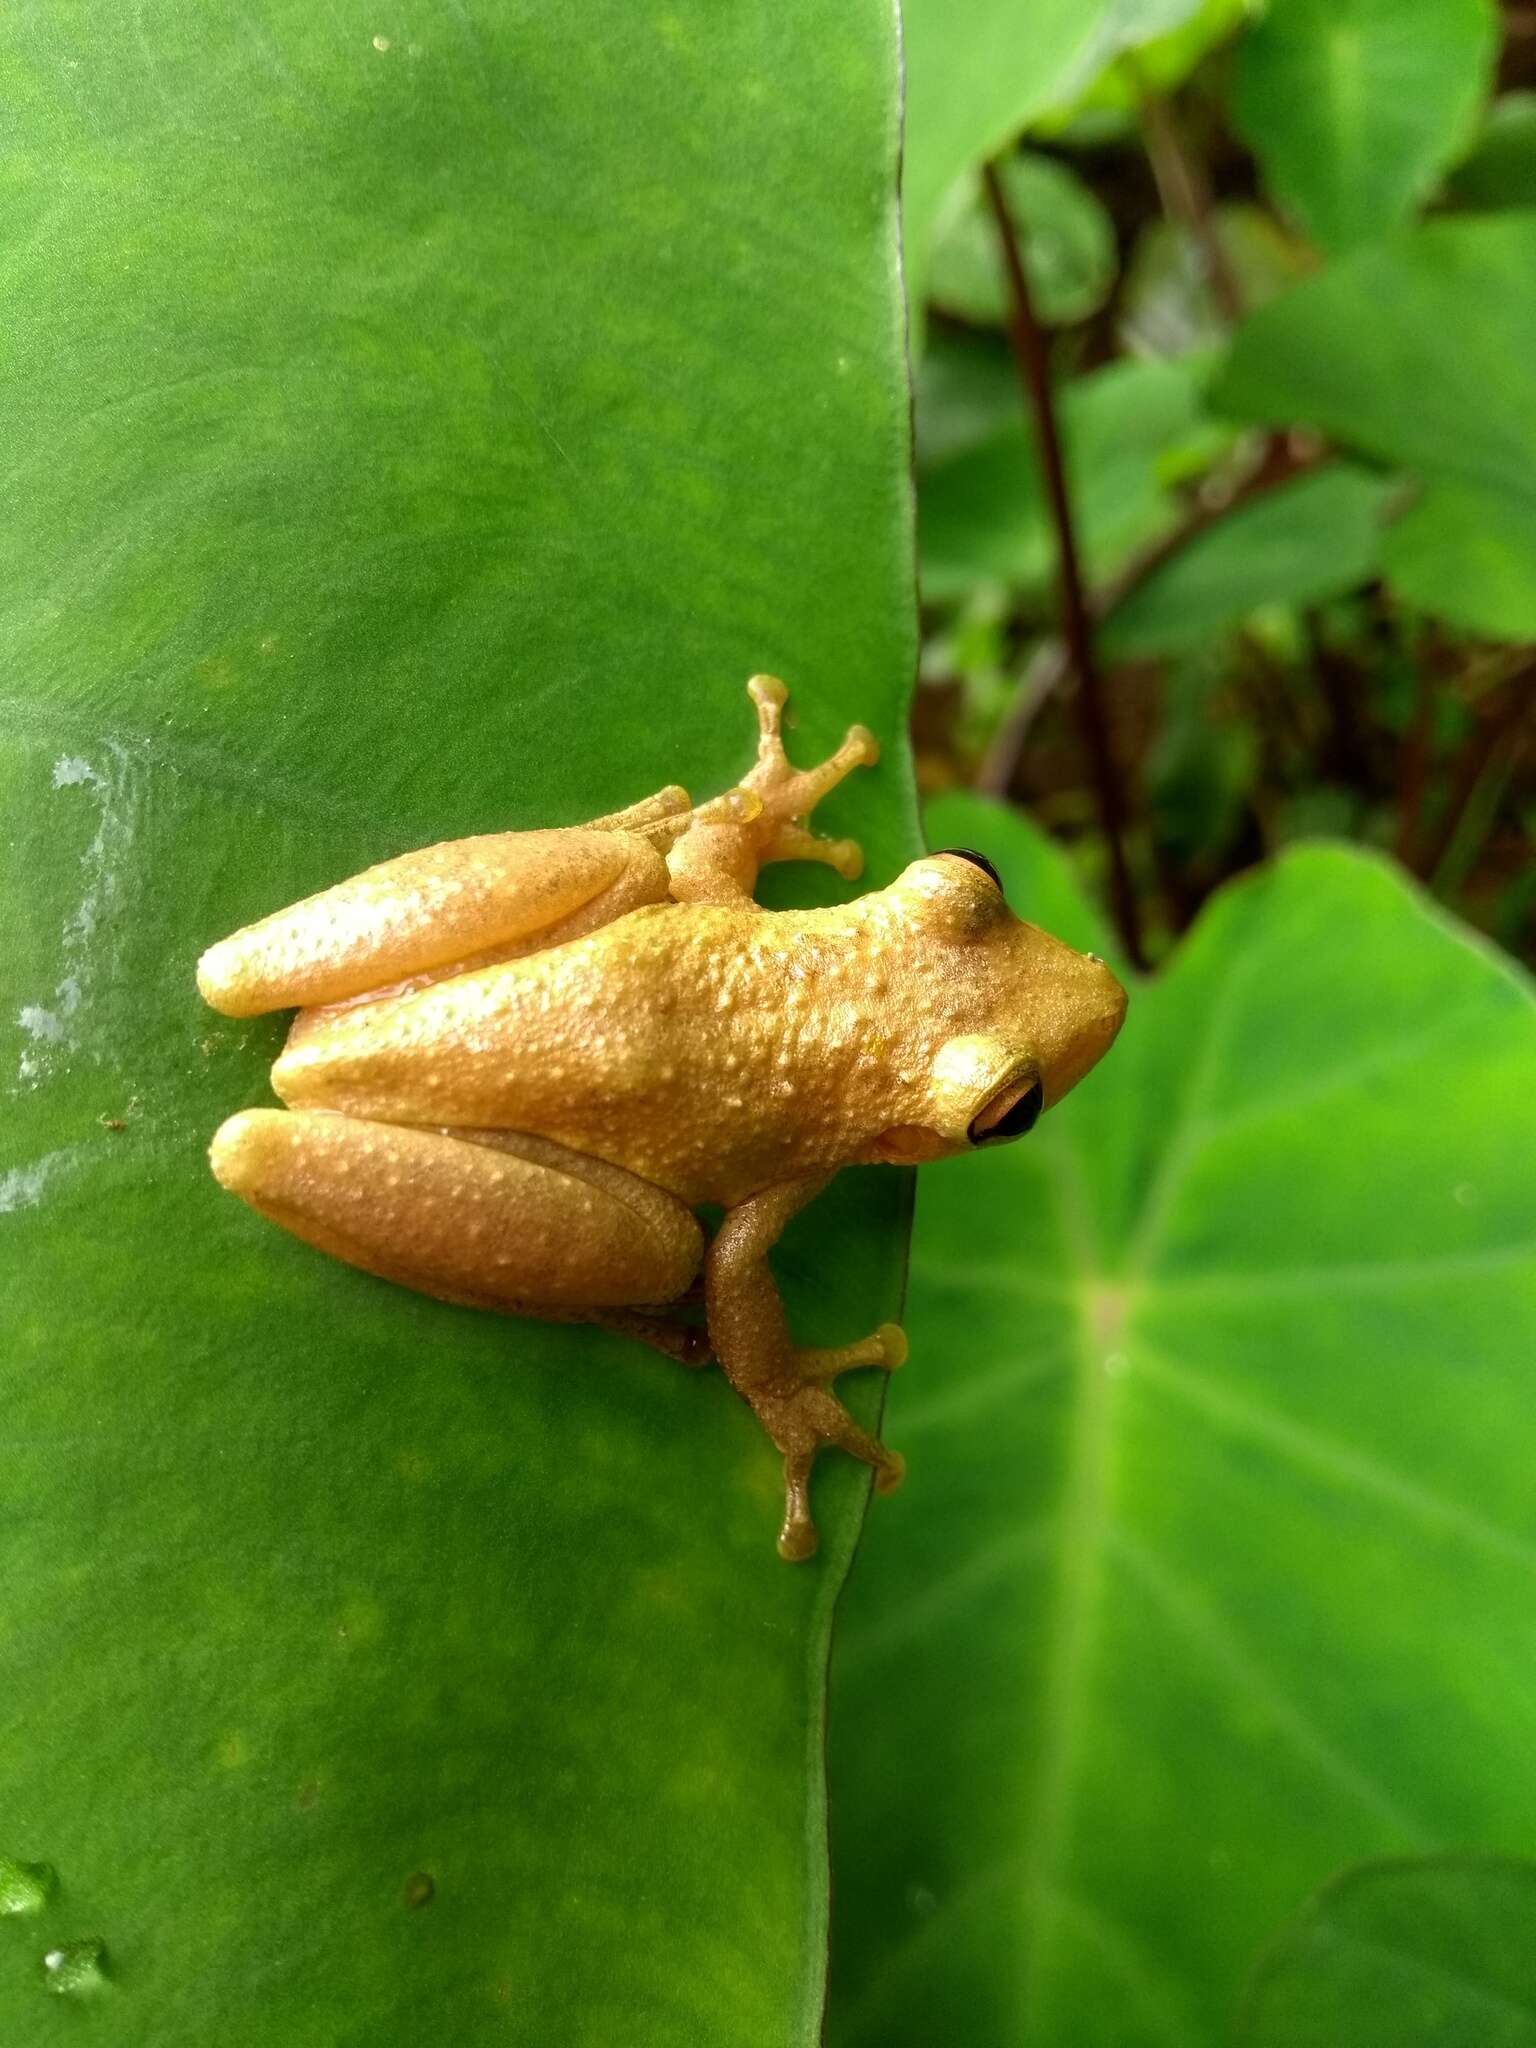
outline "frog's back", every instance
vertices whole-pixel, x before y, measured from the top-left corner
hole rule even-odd
[[[846,952],[845,912],[781,912],[687,904],[648,906],[576,941],[333,1015],[299,1037],[274,1067],[274,1087],[289,1105],[331,1109],[374,1120],[427,1126],[532,1132],[627,1168],[689,1200],[730,1199],[746,1187],[832,1164],[838,1138],[816,1106],[827,1090],[796,1085],[814,1071],[797,1049],[796,1037],[824,1037],[824,1008],[815,991],[818,970]]]

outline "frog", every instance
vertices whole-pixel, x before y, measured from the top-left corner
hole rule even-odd
[[[809,1487],[817,1454],[832,1446],[867,1464],[881,1493],[902,1480],[904,1461],[856,1421],[834,1387],[846,1371],[902,1366],[908,1343],[895,1322],[840,1346],[795,1343],[769,1258],[786,1225],[846,1167],[914,1166],[1019,1140],[1099,1062],[1122,1027],[1127,992],[1108,966],[1013,913],[994,865],[973,849],[947,849],[911,860],[889,884],[827,907],[769,909],[755,900],[760,870],[776,861],[822,862],[851,884],[863,872],[860,846],[811,829],[817,803],[880,749],[858,724],[819,765],[795,768],[783,742],[784,683],[758,674],[747,685],[759,722],[756,760],[735,786],[697,805],[676,785],[583,825],[483,834],[401,854],[241,929],[204,952],[196,974],[203,999],[231,1018],[296,1011],[270,1080],[282,1108],[248,1107],[221,1124],[210,1145],[211,1170],[223,1188],[325,1254],[451,1304],[617,1330],[688,1368],[716,1363],[783,1460],[782,1558],[802,1562],[818,1548]]]

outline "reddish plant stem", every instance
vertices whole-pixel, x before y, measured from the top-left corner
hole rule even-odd
[[[1180,524],[1132,557],[1101,590],[1088,596],[1092,621],[1102,624],[1131,595],[1193,541],[1252,500],[1318,467],[1329,458],[1327,448],[1309,441],[1299,447],[1295,438],[1277,433],[1266,438],[1260,458],[1235,485],[1218,498],[1198,495]],[[1031,727],[1042,705],[1061,683],[1070,663],[1059,641],[1046,642],[1031,661],[1016,698],[998,728],[977,775],[977,786],[990,794],[1005,795],[1012,784]]]
[[[1218,310],[1227,325],[1236,325],[1244,315],[1242,291],[1220,234],[1206,173],[1184,140],[1170,101],[1137,70],[1137,87],[1140,97],[1143,137],[1164,213],[1187,229],[1195,245]]]
[[[1076,699],[1110,863],[1111,894],[1117,926],[1128,956],[1137,969],[1146,967],[1137,901],[1125,852],[1125,806],[1112,744],[1093,638],[1092,620],[1082,576],[1075,526],[1057,419],[1044,334],[1037,318],[1011,212],[994,164],[983,166],[983,187],[996,227],[1009,295],[1009,339],[1032,417],[1055,532],[1061,588],[1063,633],[1078,680]]]

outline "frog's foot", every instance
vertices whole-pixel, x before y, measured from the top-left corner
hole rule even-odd
[[[885,1323],[870,1335],[848,1346],[797,1350],[795,1357],[799,1375],[806,1383],[827,1384],[845,1371],[870,1366],[881,1367],[889,1372],[898,1369],[906,1360],[909,1351],[905,1335],[899,1324]]]
[[[846,880],[856,879],[863,867],[862,849],[852,840],[831,838],[811,831],[806,822],[817,803],[855,768],[874,764],[880,751],[873,735],[862,724],[851,727],[836,752],[815,767],[797,771],[788,760],[782,740],[781,713],[788,694],[780,679],[759,674],[747,686],[759,714],[758,760],[738,786],[694,811],[691,825],[673,857],[674,896],[697,900],[714,894],[719,882],[716,870],[729,871],[734,891],[750,894],[757,869],[771,861],[804,860],[830,865]]]
[[[876,1364],[892,1370],[905,1358],[905,1340],[895,1325],[886,1325],[872,1337],[837,1351],[810,1351],[795,1355],[801,1384],[760,1389],[751,1395],[751,1406],[784,1459],[785,1514],[778,1540],[779,1555],[789,1561],[802,1561],[814,1555],[819,1541],[809,1506],[809,1482],[816,1455],[824,1445],[840,1448],[874,1469],[876,1489],[884,1494],[895,1489],[904,1477],[904,1460],[859,1426],[826,1384],[834,1374],[855,1366]]]
[[[818,765],[797,771],[788,760],[782,738],[782,712],[788,693],[779,678],[756,674],[746,685],[757,711],[759,726],[758,759],[740,786],[762,799],[759,861],[814,860],[830,865],[846,880],[856,879],[863,867],[862,851],[855,841],[830,838],[807,830],[806,822],[817,803],[855,768],[876,764],[880,749],[871,731],[862,725],[851,726],[838,750]]]

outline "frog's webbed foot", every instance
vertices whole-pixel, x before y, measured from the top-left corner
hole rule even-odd
[[[682,900],[714,900],[751,893],[758,868],[771,862],[801,860],[823,863],[851,882],[863,871],[863,853],[856,841],[817,834],[806,823],[818,802],[856,767],[873,765],[879,757],[878,743],[866,726],[852,725],[834,754],[809,769],[795,769],[787,757],[782,738],[782,710],[789,693],[777,677],[757,674],[746,685],[759,715],[758,759],[736,787],[694,810],[689,828],[669,857],[674,896]]]
[[[877,763],[879,744],[866,726],[853,725],[834,754],[812,768],[797,771],[789,762],[782,739],[782,712],[789,693],[777,677],[757,674],[746,685],[757,710],[759,725],[758,759],[740,786],[762,798],[764,819],[770,829],[759,857],[762,864],[779,860],[817,860],[831,866],[847,880],[856,879],[862,869],[862,852],[855,841],[827,837],[810,831],[805,824],[816,804],[855,768]]]
[[[888,1494],[904,1477],[904,1460],[859,1426],[830,1388],[831,1381],[844,1371],[873,1365],[892,1372],[903,1363],[908,1352],[904,1334],[896,1324],[884,1324],[870,1336],[845,1347],[794,1351],[792,1369],[779,1380],[751,1391],[749,1403],[784,1460],[785,1514],[778,1540],[779,1555],[789,1561],[802,1561],[814,1555],[819,1541],[809,1505],[809,1484],[815,1457],[824,1445],[839,1448],[874,1468],[876,1490]]]

